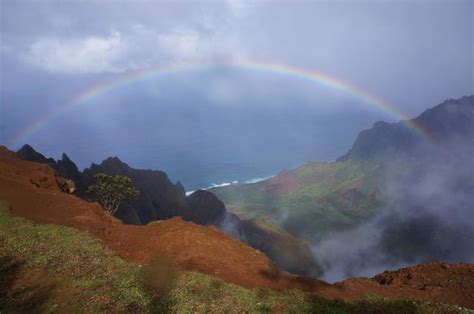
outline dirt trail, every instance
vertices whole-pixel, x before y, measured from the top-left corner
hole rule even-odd
[[[146,263],[152,260],[155,256],[164,255],[170,258],[181,268],[201,272],[219,277],[228,282],[250,288],[257,287],[276,289],[300,289],[331,298],[353,299],[362,297],[369,293],[395,298],[414,299],[426,299],[455,304],[474,309],[474,265],[470,264],[451,265],[440,263],[434,263],[382,274],[372,279],[362,278],[350,279],[333,285],[317,280],[292,275],[275,267],[273,263],[263,253],[235,240],[213,227],[204,227],[175,218],[145,226],[124,225],[121,221],[105,212],[98,204],[85,202],[75,196],[63,193],[58,186],[55,172],[46,165],[32,162],[22,161],[5,148],[0,147],[0,199],[9,202],[13,214],[41,223],[50,223],[68,226],[87,231],[110,247],[125,259],[139,263]]]

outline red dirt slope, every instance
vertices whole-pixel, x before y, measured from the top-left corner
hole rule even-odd
[[[61,192],[56,182],[57,177],[53,170],[46,165],[21,160],[5,148],[0,148],[0,200],[6,200],[11,206],[11,210],[15,215],[31,219],[37,222],[64,225],[91,232],[96,237],[102,240],[125,259],[145,264],[159,254],[168,256],[180,267],[218,276],[228,282],[248,287],[268,287],[276,289],[298,288],[299,289],[312,290],[328,284],[291,275],[276,268],[266,255],[226,235],[215,228],[201,226],[175,218],[147,226],[125,225],[120,221],[107,213],[96,203],[88,203],[74,196]]]
[[[345,292],[347,298],[360,298],[368,293],[381,295],[392,298],[417,300],[415,299],[422,299],[435,300],[439,302],[450,304],[454,304],[469,308],[474,309],[474,265],[465,263],[453,264],[434,262],[400,269],[395,271],[386,271],[372,278],[353,278],[335,284],[335,286],[342,288]]]
[[[330,298],[355,299],[371,293],[393,298],[410,299],[425,299],[454,304],[474,309],[474,265],[470,264],[451,265],[442,263],[434,263],[407,268],[392,272],[385,272],[371,279],[365,278],[351,279],[332,285],[319,281],[291,275],[276,268],[264,254],[233,239],[213,227],[204,227],[175,218],[145,226],[124,225],[121,221],[105,212],[98,204],[86,202],[74,196],[62,192],[58,185],[56,173],[48,166],[38,163],[22,161],[4,147],[0,147],[0,200],[5,200],[11,204],[11,209],[14,214],[41,223],[50,223],[64,225],[88,231],[126,259],[140,263],[146,263],[158,255],[168,256],[179,266],[185,269],[194,270],[220,277],[226,281],[248,287],[260,287],[276,289],[302,289]]]

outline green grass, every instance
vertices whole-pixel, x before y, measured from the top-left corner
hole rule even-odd
[[[54,309],[60,310],[64,308],[96,312],[108,310],[115,311],[139,310],[148,308],[152,300],[140,287],[138,276],[140,269],[137,265],[125,262],[114,253],[86,233],[69,228],[53,225],[45,225],[35,224],[23,219],[12,217],[5,208],[6,204],[1,202],[0,219],[0,256],[2,263],[0,267],[4,273],[11,273],[10,282],[3,282],[4,286],[10,284],[15,280],[15,276],[24,277],[39,273],[49,280],[54,280],[44,287],[42,278],[33,282],[34,286],[27,286],[15,292],[15,297],[2,294],[0,304],[6,308],[27,310],[33,308],[43,311],[48,312]],[[39,295],[31,294],[32,290],[40,290]],[[71,298],[63,299],[68,294]]]
[[[363,300],[349,302],[322,299],[299,291],[278,292],[261,289],[249,289],[226,283],[219,279],[195,272],[178,272],[165,259],[145,267],[124,261],[99,241],[93,239],[88,233],[61,226],[36,224],[24,219],[13,217],[9,212],[6,203],[0,201],[0,313],[36,312],[44,313],[65,312],[79,312],[86,313],[109,312],[118,313],[125,312],[158,313],[174,312],[183,313],[265,313],[278,310],[283,313],[432,313],[433,304],[370,297]],[[451,311],[457,308],[443,305],[437,305],[436,309],[445,308]]]

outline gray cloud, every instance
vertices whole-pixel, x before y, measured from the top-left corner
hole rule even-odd
[[[52,73],[65,73],[70,74],[120,72],[145,68],[153,66],[167,66],[171,64],[185,62],[198,62],[220,58],[229,58],[242,55],[245,48],[243,42],[235,42],[234,26],[239,20],[245,17],[246,5],[235,0],[221,3],[217,2],[199,6],[195,3],[135,2],[69,2],[60,4],[53,2],[8,2],[4,4],[5,32],[2,52],[17,55],[24,61]],[[28,19],[27,26],[23,24]]]
[[[343,78],[388,100],[410,114],[417,114],[420,109],[449,97],[456,97],[473,92],[472,26],[473,10],[471,1],[451,1],[375,2],[371,1],[311,2],[307,1],[287,2],[253,2],[232,0],[203,2],[185,1],[172,2],[156,1],[69,1],[65,2],[47,1],[2,1],[2,55],[14,56],[27,63],[53,73],[89,73],[120,72],[160,65],[166,65],[183,62],[198,62],[239,57],[287,63],[318,70]]]

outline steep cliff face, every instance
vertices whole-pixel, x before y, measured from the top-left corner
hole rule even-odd
[[[471,136],[474,134],[474,94],[457,99],[449,99],[438,105],[425,111],[413,121],[420,126],[437,142],[444,143],[458,137],[464,138],[466,137],[474,140]]]
[[[84,193],[85,187],[82,183],[81,173],[75,163],[63,152],[62,158],[56,162],[56,164],[53,168],[57,171],[60,176],[74,181],[78,190],[78,194]]]
[[[192,215],[189,220],[191,220],[199,224],[204,225],[219,225],[225,218],[227,214],[227,210],[223,202],[222,202],[212,193],[204,190],[200,190],[195,192],[186,198],[189,205],[192,209]]]
[[[410,128],[403,122],[394,123],[376,122],[372,128],[361,132],[351,148],[344,156],[340,157],[337,161],[356,160],[379,160],[384,161],[396,159],[410,159],[424,157],[428,154],[439,154],[439,146],[445,151],[456,151],[460,148],[458,144],[462,143],[464,152],[467,145],[474,145],[474,95],[456,99],[450,99],[436,106],[425,111],[416,118],[409,121]]]
[[[161,171],[134,169],[116,157],[105,159],[100,165],[93,164],[88,168],[84,170],[81,177],[82,183],[86,186],[92,185],[95,181],[94,175],[98,173],[105,173],[109,175],[124,175],[130,177],[134,185],[140,192],[139,196],[131,200],[128,204],[124,204],[117,215],[127,223],[146,224],[152,221],[166,219],[177,216],[180,216],[188,220],[192,217],[192,211],[185,198],[185,192],[183,188],[180,184],[173,184],[169,179],[166,173]],[[129,220],[135,216],[139,218],[139,222]],[[131,212],[135,212],[135,215]]]
[[[402,123],[389,123],[381,121],[375,123],[371,129],[361,131],[349,152],[336,160],[339,161],[346,161],[350,159],[361,160],[384,160],[396,156],[404,155],[405,157],[413,153],[417,146],[421,144],[420,140],[415,132]]]

